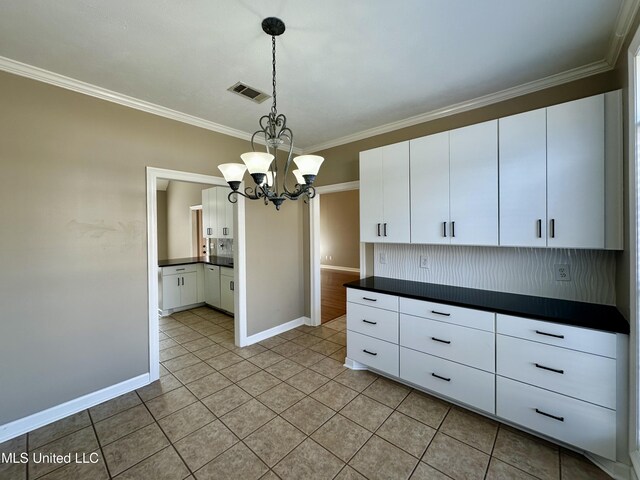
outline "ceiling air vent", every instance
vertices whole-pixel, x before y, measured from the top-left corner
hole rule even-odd
[[[251,100],[256,103],[261,103],[271,96],[254,88],[248,86],[240,82],[239,82],[228,88],[228,91],[232,92]]]

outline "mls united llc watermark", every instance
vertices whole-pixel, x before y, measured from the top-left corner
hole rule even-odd
[[[30,462],[36,464],[66,464],[73,463],[94,464],[99,462],[100,458],[98,452],[88,453],[72,453],[62,454],[35,452],[27,453],[28,452],[16,453],[17,452],[7,453],[0,453],[0,464],[25,464]]]

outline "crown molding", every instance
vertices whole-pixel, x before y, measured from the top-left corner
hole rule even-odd
[[[608,62],[602,60],[517,86],[438,109],[390,123],[332,140],[303,149],[303,154],[318,152],[327,149],[419,124],[472,110],[520,96],[573,81],[593,75],[605,72],[614,69]]]
[[[42,82],[93,97],[166,118],[244,140],[250,141],[252,134],[191,115],[116,92],[53,72],[8,58],[0,56],[0,70],[17,75]],[[301,155],[302,149],[294,147],[293,152]],[[258,139],[257,138],[256,143],[265,144]]]
[[[640,6],[640,0],[623,0],[623,2],[618,13],[614,30],[611,37],[607,53],[604,60],[613,67],[615,67],[623,45]]]

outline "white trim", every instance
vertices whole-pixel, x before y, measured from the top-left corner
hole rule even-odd
[[[156,187],[158,178],[217,186],[228,186],[223,178],[200,174],[150,167],[146,167],[147,201],[147,239],[148,261],[149,361],[149,373],[151,381],[158,380],[159,374],[158,291],[158,277],[157,228]],[[236,210],[238,220],[235,226],[235,232],[234,247],[237,243],[243,247],[234,258],[234,280],[237,285],[246,285],[246,263],[244,255],[245,230],[244,213],[245,203],[240,195]],[[235,326],[236,336],[235,341],[238,346],[246,346],[246,335],[247,309],[245,288],[236,289],[235,301]]]
[[[330,270],[349,272],[356,273],[360,273],[360,269],[358,268],[349,267],[337,266],[321,264],[320,267],[321,269]]]
[[[311,317],[310,324],[314,326],[321,326],[321,271],[320,248],[320,199],[322,194],[334,193],[359,189],[359,181],[353,181],[332,185],[320,186],[316,188],[316,197],[309,202],[309,220],[310,276],[310,313]]]
[[[345,360],[344,367],[348,368],[352,370],[369,370],[369,367],[345,356]]]
[[[234,137],[250,141],[252,134],[198,117],[132,97],[40,68],[5,57],[0,56],[0,70],[24,77],[36,80],[72,91],[104,100],[148,113]],[[293,147],[293,152],[301,155],[302,149]],[[259,138],[255,138],[256,143],[265,143]]]
[[[248,346],[247,339],[247,300],[246,287],[247,283],[246,260],[246,241],[245,198],[238,195],[237,208],[234,209],[234,240],[233,244],[234,250],[234,284],[242,287],[235,290],[234,304],[235,330],[235,343],[240,347]],[[244,182],[240,186],[240,191],[244,191]]]
[[[246,345],[250,345],[267,339],[295,328],[310,323],[310,319],[307,317],[300,317],[290,321],[247,337],[246,338]]]
[[[640,479],[640,452],[638,451],[634,451],[630,453],[631,465],[631,469],[632,479],[634,475],[636,480]]]
[[[604,60],[590,64],[504,90],[434,110],[398,121],[376,127],[319,144],[314,145],[303,149],[303,154],[312,153],[361,140],[367,138],[460,113],[465,112],[552,87],[611,70],[615,68]]]
[[[144,386],[150,383],[149,373],[146,373],[74,399],[64,403],[47,409],[0,426],[0,443],[41,427],[109,400]]]
[[[608,50],[604,60],[611,65],[615,66],[625,40],[634,19],[640,6],[640,0],[624,0],[619,10],[615,28],[611,37]]]
[[[610,476],[616,480],[629,480],[631,477],[631,467],[625,464],[606,459],[585,451],[584,454],[589,460]]]

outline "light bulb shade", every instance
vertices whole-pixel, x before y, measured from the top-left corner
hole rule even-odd
[[[274,158],[274,155],[264,152],[246,152],[248,153],[241,154],[241,158],[245,164],[250,174],[266,174],[269,170],[269,168]]]
[[[273,171],[268,171],[266,174],[266,176],[265,181],[267,185],[271,187],[274,186],[275,176],[276,178],[276,173],[272,172]]]
[[[311,175],[315,176],[318,172],[321,165],[325,158],[315,155],[300,155],[293,159],[296,164],[297,165],[301,175]]]
[[[299,169],[294,169],[292,172],[296,178],[297,184],[302,185],[304,185],[306,182],[302,174]]]
[[[227,182],[241,182],[245,172],[248,168],[244,165],[239,163],[226,163],[218,166],[219,169]]]

